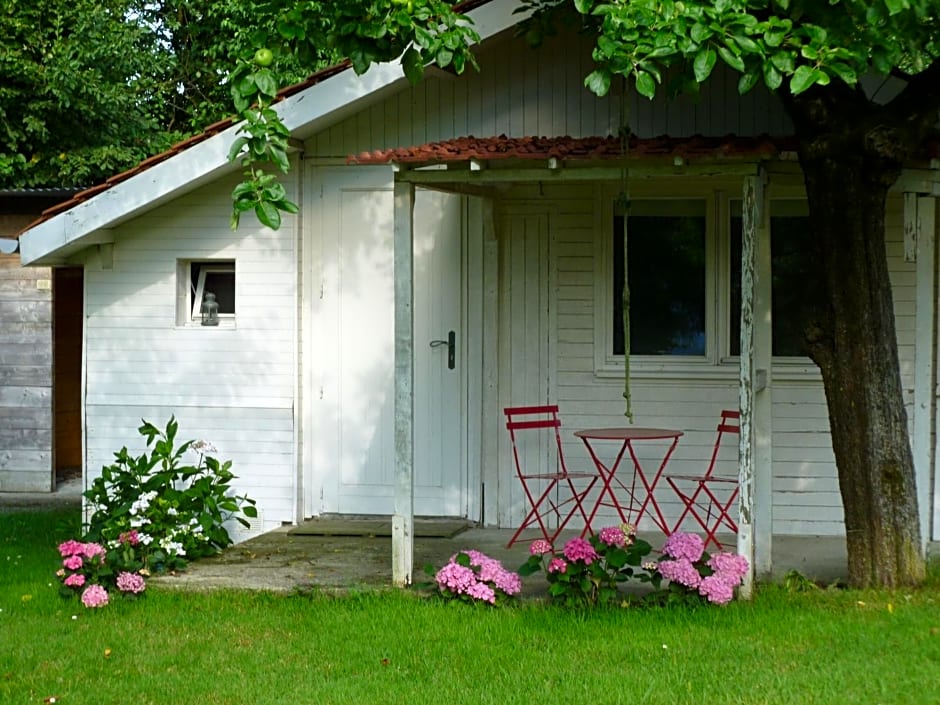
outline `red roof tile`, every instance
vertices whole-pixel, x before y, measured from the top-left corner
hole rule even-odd
[[[524,137],[512,138],[502,135],[488,138],[464,137],[422,145],[365,152],[350,156],[347,161],[353,164],[438,164],[472,160],[544,160],[550,158],[565,160],[604,160],[623,159],[624,153],[620,139],[616,137]],[[631,138],[627,154],[631,159],[662,158],[690,160],[701,159],[731,159],[738,160],[771,158],[794,148],[791,138],[776,138],[765,135],[756,137],[742,137],[731,135],[720,137],[696,136],[685,138],[663,136],[654,138]]]

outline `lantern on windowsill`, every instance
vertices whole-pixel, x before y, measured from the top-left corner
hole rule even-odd
[[[207,291],[204,295],[204,299],[201,305],[201,325],[206,326],[219,326],[219,321],[218,313],[219,311],[219,305],[216,299],[216,294]]]

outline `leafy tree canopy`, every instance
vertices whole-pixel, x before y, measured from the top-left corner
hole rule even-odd
[[[853,87],[860,77],[873,71],[885,75],[895,72],[919,74],[940,54],[938,41],[937,2],[928,0],[718,0],[711,2],[672,0],[635,0],[616,2],[574,0],[577,10],[598,24],[599,36],[593,59],[600,65],[585,81],[598,95],[607,93],[612,75],[633,76],[638,92],[651,98],[662,81],[662,68],[680,60],[691,70],[692,87],[707,80],[719,58],[741,74],[738,87],[743,94],[762,80],[771,91],[783,87],[797,96],[814,85],[824,86],[837,79]],[[537,2],[541,13],[560,2]]]
[[[276,17],[262,13],[264,3],[233,0],[105,0],[6,0],[0,12],[0,188],[79,186],[92,185],[163,150],[175,142],[232,113],[228,75],[237,63],[251,57],[259,39],[274,31]],[[279,77],[284,83],[300,80],[321,63],[328,52],[311,52],[279,58]],[[308,2],[307,9],[316,14],[318,3]]]

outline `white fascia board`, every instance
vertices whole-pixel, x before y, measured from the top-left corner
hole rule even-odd
[[[22,265],[45,264],[44,260],[58,260],[91,244],[86,238],[98,230],[109,228],[162,204],[239,167],[228,160],[228,153],[241,124],[237,124],[167,159],[24,232],[19,239]],[[359,102],[377,99],[380,92],[406,80],[399,60],[373,66],[361,77],[349,68],[274,105],[290,132],[309,132],[332,123]],[[519,4],[514,0],[495,0],[468,13],[482,41],[517,24],[522,18],[512,12]]]

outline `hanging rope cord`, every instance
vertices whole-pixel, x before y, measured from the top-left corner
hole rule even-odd
[[[625,410],[624,414],[632,424],[634,420],[630,384],[630,291],[629,284],[628,229],[629,213],[631,205],[629,187],[629,156],[631,129],[629,123],[629,95],[627,78],[622,81],[622,94],[620,108],[620,123],[619,132],[622,162],[621,171],[621,190],[615,202],[615,212],[622,212],[623,270],[622,306],[622,321],[624,345],[624,390]]]

